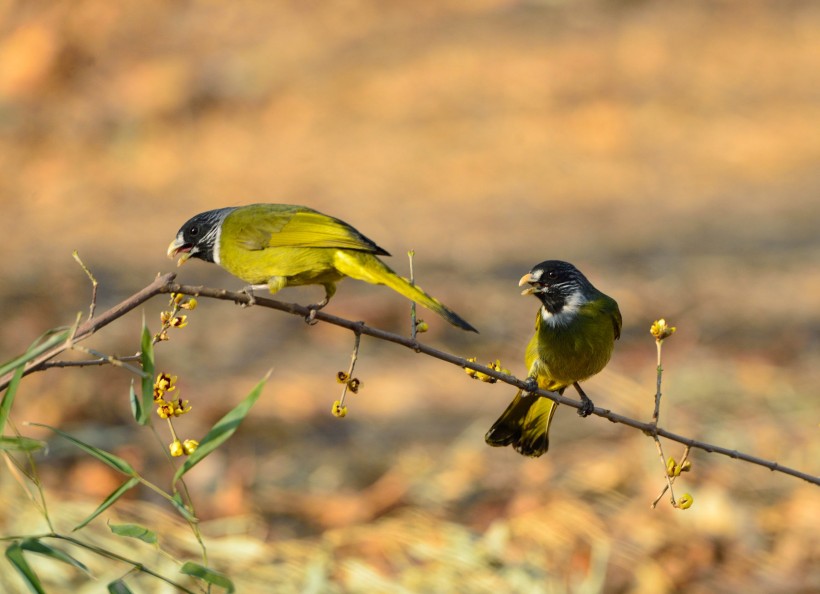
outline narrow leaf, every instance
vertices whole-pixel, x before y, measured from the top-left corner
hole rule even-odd
[[[0,436],[3,432],[12,407],[17,389],[25,370],[25,364],[38,356],[43,352],[64,341],[69,337],[70,329],[55,333],[43,342],[39,342],[50,334],[47,333],[36,340],[27,350],[24,354],[5,364],[0,367],[0,378],[14,369],[14,374],[0,403]]]
[[[130,385],[129,398],[130,403],[132,412],[132,415],[137,422],[139,422],[143,415],[142,402],[138,395],[136,393],[134,386],[134,381],[132,380]]]
[[[45,424],[35,423],[31,423],[32,426],[37,426],[46,428],[51,430],[78,446],[78,447],[109,466],[129,476],[138,476],[136,470],[125,460],[115,455],[85,443],[73,437],[67,433],[54,427]]]
[[[0,403],[0,435],[3,434],[7,420],[13,404],[18,386],[22,378],[25,368],[25,364],[21,363],[16,369],[13,377],[6,390]]]
[[[128,524],[109,524],[110,529],[115,535],[124,536],[141,540],[149,544],[157,544],[157,533],[139,525],[130,523]]]
[[[269,374],[264,377],[240,403],[218,421],[204,437],[195,451],[175,473],[173,484],[177,482],[181,477],[229,438],[236,430],[238,426],[248,413],[261,394],[263,387],[269,376]]]
[[[191,523],[198,523],[199,520],[190,510],[184,503],[179,492],[176,492],[170,500],[172,504],[185,519],[187,521]]]
[[[235,588],[231,580],[226,575],[198,564],[191,562],[186,562],[180,569],[181,573],[201,579],[208,583],[225,589],[228,594],[233,593]]]
[[[112,582],[107,585],[107,589],[110,594],[133,594],[122,579],[119,579],[113,582]]]
[[[90,572],[84,564],[61,550],[50,546],[35,538],[28,538],[22,541],[21,546],[23,550],[43,555],[68,564],[77,568],[90,575]]]
[[[22,547],[19,542],[15,542],[6,549],[5,554],[7,558],[16,570],[28,587],[30,591],[36,594],[46,594],[38,577],[28,564],[24,557]]]
[[[144,320],[143,325],[141,341],[141,361],[143,373],[142,382],[142,405],[139,410],[138,423],[142,425],[146,425],[150,422],[151,418],[150,412],[152,408],[153,396],[153,387],[155,371],[155,365],[153,343],[153,338]]]
[[[71,333],[71,329],[63,329],[59,330],[51,330],[39,338],[27,349],[25,353],[1,365],[0,366],[0,376],[3,376],[34,359],[50,349],[67,340]]]
[[[113,492],[97,507],[95,511],[74,528],[73,531],[80,530],[93,520],[104,511],[113,504],[123,495],[129,490],[135,486],[140,482],[138,478],[132,477],[122,484]]]
[[[11,451],[22,451],[29,452],[45,448],[46,442],[32,438],[22,437],[0,437],[0,450]]]

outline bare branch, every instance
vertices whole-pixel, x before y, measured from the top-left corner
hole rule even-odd
[[[229,301],[250,306],[251,298],[247,293],[197,286],[184,285],[173,282],[176,274],[171,273],[158,277],[143,289],[107,311],[79,326],[71,341],[58,345],[27,364],[24,375],[42,368],[42,364],[70,347],[74,343],[87,338],[102,328],[158,294],[176,293]],[[532,388],[526,382],[516,377],[434,348],[410,338],[368,326],[362,322],[356,322],[317,310],[314,316],[316,320],[342,327],[353,332],[400,345],[419,353],[450,363],[459,367],[473,369],[512,386],[525,390]],[[651,422],[644,422],[595,406],[591,414],[637,429],[651,437],[658,436],[693,448],[743,461],[798,478],[815,485],[820,485],[820,478],[789,467],[735,450],[689,438],[664,429]],[[278,310],[305,318],[311,314],[312,309],[297,304],[283,302],[263,297],[254,297],[255,306]],[[539,389],[535,393],[563,405],[578,409],[582,406],[582,402],[556,393]],[[12,373],[0,379],[0,390],[6,389],[11,379]]]
[[[168,293],[166,289],[176,276],[174,272],[162,276],[158,276],[154,281],[144,288],[108,310],[78,326],[71,339],[50,349],[28,363],[24,371],[24,376],[40,368],[42,364],[70,348],[74,344],[91,336],[102,328],[121,317],[158,294]],[[12,372],[0,378],[0,392],[8,386],[13,376]]]

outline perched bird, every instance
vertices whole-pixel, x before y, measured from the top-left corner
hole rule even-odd
[[[600,372],[607,364],[613,351],[615,340],[619,338],[622,324],[621,315],[616,301],[596,289],[579,270],[567,262],[551,260],[540,263],[520,279],[519,286],[529,285],[521,295],[535,295],[541,303],[535,322],[535,332],[526,349],[525,360],[528,371],[528,380],[533,390],[537,388],[562,394],[568,386],[573,385],[581,396],[582,404],[579,414],[586,417],[595,408],[578,383]],[[554,401],[520,390],[508,407],[486,434],[485,439],[490,446],[512,445],[516,451],[527,456],[538,457],[548,450],[548,430],[557,405]]]
[[[336,291],[336,283],[347,276],[374,284],[382,284],[440,315],[453,325],[465,330],[477,332],[475,328],[446,306],[394,272],[376,256],[390,255],[347,223],[303,206],[280,204],[254,204],[246,206],[222,208],[201,213],[188,220],[179,230],[166,252],[171,259],[180,253],[179,266],[192,257],[218,264],[228,272],[250,284],[250,291],[264,287],[274,294],[287,286],[322,285],[325,289],[325,299],[310,308],[319,309],[325,306]]]

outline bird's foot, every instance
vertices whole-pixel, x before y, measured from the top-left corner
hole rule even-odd
[[[533,395],[539,388],[538,384],[537,379],[532,377],[528,377],[524,382],[525,383],[525,387],[524,391],[526,396]]]
[[[594,404],[584,392],[581,388],[579,384],[576,382],[573,384],[581,399],[581,405],[578,411],[578,415],[582,417],[586,417],[593,413],[595,406]]]
[[[309,325],[315,325],[317,322],[316,315],[319,310],[326,306],[329,300],[325,299],[317,304],[312,304],[307,306],[309,312],[307,316],[305,316],[305,322]]]
[[[254,295],[254,291],[255,287],[252,285],[246,285],[241,292],[248,296],[248,301],[245,303],[241,303],[242,307],[249,307],[255,305],[256,301]]]

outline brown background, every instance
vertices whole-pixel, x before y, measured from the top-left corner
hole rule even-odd
[[[98,308],[115,303],[174,267],[163,252],[183,221],[203,209],[261,201],[300,203],[343,218],[394,254],[390,264],[407,275],[406,250],[415,249],[418,282],[482,330],[480,336],[461,334],[430,313],[427,342],[466,357],[497,358],[519,376],[537,302],[519,297],[516,280],[543,258],[571,260],[622,306],[625,330],[610,367],[587,386],[597,405],[646,420],[651,414],[655,372],[651,320],[664,315],[680,330],[665,346],[664,427],[818,474],[818,359],[820,355],[820,8],[815,2],[516,2],[501,0],[430,2],[122,2],[118,1],[0,2],[0,235],[3,246],[0,359],[10,359],[48,328],[70,322],[89,305],[90,285],[70,254],[76,248],[100,282]],[[820,588],[818,489],[783,475],[699,451],[677,489],[695,496],[691,510],[648,509],[664,482],[652,440],[624,427],[558,410],[549,455],[534,461],[484,446],[482,435],[512,396],[512,388],[469,381],[462,370],[365,338],[356,373],[365,384],[343,421],[328,412],[339,392],[334,373],[348,366],[350,333],[264,310],[203,301],[186,328],[156,350],[158,368],[174,373],[195,410],[176,424],[184,437],[199,437],[271,367],[274,372],[262,398],[233,439],[189,476],[213,566],[232,576],[244,591],[377,592],[809,592]],[[125,457],[162,485],[172,473],[161,456],[168,434],[159,424],[159,441],[129,420],[127,373],[97,368],[42,372],[23,381],[13,419],[51,423]],[[115,487],[120,479],[57,439],[38,461],[57,530],[68,531]],[[408,303],[384,288],[346,281],[327,311],[406,333]],[[111,514],[112,521],[137,521],[161,532],[164,547],[183,559],[198,559],[192,536],[149,491],[138,491]],[[0,533],[31,534],[47,530],[9,471],[0,474]],[[136,351],[142,312],[154,329],[165,301],[158,298],[88,341],[88,347],[120,355]],[[174,575],[177,568],[148,548],[110,537],[101,518],[81,534]],[[198,261],[179,269],[181,281],[239,289],[241,282]],[[57,590],[100,587],[72,570],[35,560]],[[71,549],[108,580],[127,571]],[[282,298],[308,303],[321,289],[284,291]],[[18,592],[20,581],[3,570],[0,585]],[[156,582],[139,579],[132,588],[155,592]]]

